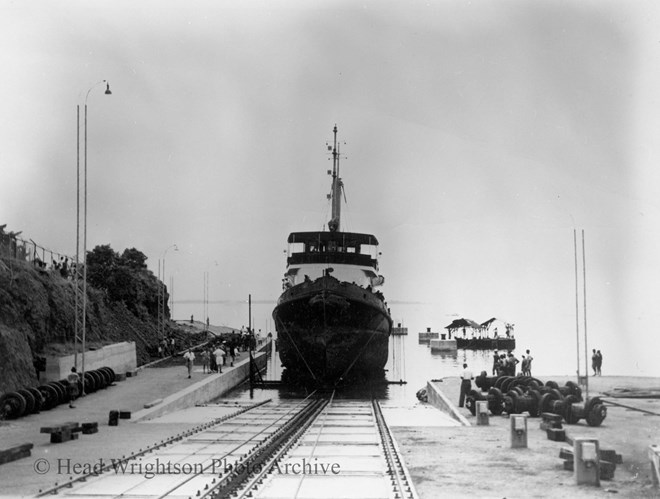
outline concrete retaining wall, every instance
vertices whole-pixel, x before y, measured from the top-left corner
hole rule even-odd
[[[160,403],[132,414],[131,421],[149,420],[174,411],[209,402],[234,388],[249,377],[249,357],[236,364],[233,369],[227,370],[220,374],[212,375],[207,378],[163,399]],[[264,353],[256,353],[255,361],[260,370],[266,366],[268,356]]]
[[[456,407],[433,382],[428,381],[427,384],[427,388],[428,402],[432,404],[435,407],[448,414],[462,425],[467,426],[471,426],[468,420],[460,413]]]
[[[113,369],[115,373],[120,374],[135,370],[137,366],[137,362],[135,346],[135,342],[122,342],[103,347],[96,350],[90,350],[85,353],[85,371],[89,371],[97,369],[101,367],[109,367]],[[70,373],[71,367],[75,366],[74,359],[74,354],[61,357],[47,357],[46,364],[46,371],[41,373],[40,380],[42,383],[64,379]],[[78,353],[78,368],[79,373],[82,369],[82,354]]]

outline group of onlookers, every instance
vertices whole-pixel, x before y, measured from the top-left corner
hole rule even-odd
[[[509,351],[505,354],[500,354],[496,349],[493,354],[493,361],[492,374],[496,376],[515,376],[516,374],[517,365],[521,362],[521,374],[524,376],[532,376],[531,371],[533,358],[530,353],[530,349],[526,350],[526,355],[522,355],[522,362],[516,358],[512,351]]]
[[[521,370],[520,375],[525,376],[532,376],[531,369],[533,358],[530,353],[530,349],[526,349],[526,355],[522,355],[522,362],[516,358],[511,350],[506,353],[499,353],[496,349],[493,353],[493,359],[492,374],[495,376],[516,376],[517,365],[521,363]],[[474,378],[473,372],[469,369],[467,364],[464,362],[462,374],[460,375],[461,381],[459,403],[459,407],[463,407],[465,399],[471,389],[471,383]]]
[[[240,355],[237,342],[233,340],[225,340],[216,342],[201,349],[199,355],[202,366],[203,373],[223,373],[222,368],[229,362],[230,367],[233,367],[236,357]],[[188,378],[191,378],[196,358],[195,353],[189,348],[183,356],[188,372]]]

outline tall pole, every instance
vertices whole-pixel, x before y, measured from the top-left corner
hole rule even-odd
[[[77,180],[76,185],[77,190],[76,201],[76,254],[75,273],[74,277],[75,281],[75,303],[76,317],[74,321],[74,366],[78,369],[78,344],[79,330],[78,313],[80,300],[79,277],[79,269],[80,261],[79,257],[80,243],[80,106],[77,104],[77,122],[76,133],[77,161],[76,176]]]
[[[577,232],[574,228],[574,254],[575,276],[575,296],[576,316],[575,314],[576,322],[576,336],[577,372],[577,380],[579,384],[580,370],[580,358],[579,331],[579,301],[578,268],[577,243]]]
[[[158,341],[162,340],[161,335],[161,327],[162,307],[162,303],[161,296],[162,292],[161,277],[161,261],[159,258],[158,263],[158,282],[157,280],[158,287],[157,292],[158,307],[157,314],[158,316],[157,321],[158,319],[157,326],[158,324],[157,331]]]
[[[86,261],[87,235],[87,105],[86,98],[84,109],[84,191],[83,214],[83,263],[82,320],[82,354],[81,371],[82,395],[85,396],[85,361],[86,339],[86,316],[87,294],[87,265]]]
[[[165,268],[166,256],[169,249],[173,249],[178,252],[178,248],[176,244],[172,244],[163,251],[161,258],[158,263],[159,267],[158,268],[159,273],[158,276],[158,332],[159,340],[162,340],[165,336],[165,306],[166,302],[165,299],[166,287],[165,283],[166,279]],[[162,273],[160,272],[162,267]]]
[[[165,337],[165,306],[166,302],[165,300],[166,288],[165,281],[166,277],[165,268],[165,258],[163,258],[163,274],[161,283],[162,291],[162,316],[161,325],[162,330],[161,333],[161,339]]]
[[[584,342],[585,352],[585,365],[586,381],[585,385],[586,389],[586,400],[589,396],[589,385],[588,362],[588,347],[587,324],[586,294],[586,267],[585,246],[584,229],[582,229],[582,242],[583,276],[583,296],[584,318],[584,334],[585,338]]]
[[[86,316],[87,294],[87,262],[86,258],[87,248],[87,188],[88,184],[87,171],[87,135],[88,123],[87,100],[92,89],[102,83],[106,83],[107,87],[105,92],[106,96],[111,94],[107,80],[102,80],[91,87],[87,92],[84,105],[84,183],[83,206],[83,262],[82,319],[82,354],[81,373],[82,395],[85,395],[85,361],[86,339]]]
[[[170,276],[170,317],[173,318],[174,316],[174,281],[173,276]]]

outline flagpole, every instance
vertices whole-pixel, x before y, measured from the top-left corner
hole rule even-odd
[[[585,248],[584,229],[582,229],[582,235],[583,279],[583,297],[584,317],[585,357],[585,373],[586,375],[585,380],[586,393],[585,398],[588,399],[589,395],[589,385],[588,362],[588,352],[587,329],[587,320],[586,297],[586,265]]]
[[[578,385],[580,382],[580,362],[579,357],[580,353],[579,338],[579,295],[578,272],[577,240],[577,232],[574,228],[574,254],[575,276],[575,302],[576,312],[575,316],[576,324],[576,344],[577,366],[577,379]]]

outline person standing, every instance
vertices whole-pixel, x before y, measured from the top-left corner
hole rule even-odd
[[[516,375],[516,367],[517,365],[520,361],[514,356],[512,352],[510,352],[509,351],[507,361],[508,373],[511,377]]]
[[[236,355],[236,351],[234,342],[233,341],[230,343],[229,350],[229,354],[231,358],[231,365],[233,368],[234,364]]]
[[[459,402],[459,407],[464,407],[465,396],[471,391],[471,383],[474,378],[472,371],[468,369],[468,364],[464,362],[463,366],[463,370],[460,377],[461,377],[460,393]]]
[[[592,349],[592,368],[594,372],[595,377],[598,373],[598,356],[596,352],[596,349]]]
[[[77,398],[79,394],[78,383],[80,382],[80,378],[75,367],[72,367],[70,372],[67,377],[68,386],[67,391],[69,399],[69,408],[75,408],[73,401]]]
[[[219,370],[218,369],[214,353],[213,354],[213,349],[212,347],[208,349],[209,361],[209,368],[210,372],[216,372]]]
[[[601,376],[602,374],[601,369],[602,365],[602,361],[603,357],[601,351],[599,350],[598,349],[596,353],[597,359],[597,375]]]
[[[215,358],[219,373],[223,373],[222,372],[223,359],[225,355],[225,352],[220,345],[218,347],[213,353],[213,354]]]
[[[493,354],[493,359],[492,374],[493,376],[498,375],[498,374],[499,355],[497,350],[495,350]]]
[[[209,352],[205,350],[203,350],[200,356],[201,358],[202,365],[203,369],[203,373],[207,373],[207,371],[210,372],[209,367],[209,361],[210,355],[209,357]]]
[[[185,359],[188,372],[188,378],[190,379],[191,377],[194,363],[195,357],[194,353],[189,348],[186,353],[183,356],[184,360]]]
[[[530,352],[529,348],[526,351],[527,357],[526,355],[527,364],[527,368],[526,373],[524,369],[523,371],[523,375],[530,376],[531,378],[532,374],[531,371],[533,358],[530,353]]]

